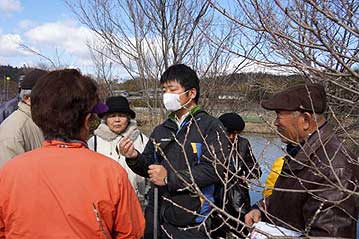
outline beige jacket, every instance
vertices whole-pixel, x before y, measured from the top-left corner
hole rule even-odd
[[[42,132],[39,127],[35,124],[31,118],[31,113],[30,106],[22,102],[19,102],[17,111],[15,111],[1,123],[0,128],[0,166],[2,166],[5,162],[19,154],[32,150],[36,148],[41,147],[44,137]]]

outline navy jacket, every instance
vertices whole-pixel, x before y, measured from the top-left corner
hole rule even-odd
[[[126,159],[127,163],[134,172],[144,177],[148,177],[147,171],[149,165],[158,163],[164,166],[167,170],[168,174],[167,185],[159,188],[160,194],[160,222],[169,224],[180,227],[192,225],[203,221],[204,217],[190,213],[180,208],[183,207],[204,215],[208,214],[210,210],[210,206],[195,193],[193,181],[200,188],[202,193],[213,202],[213,194],[215,185],[220,182],[218,175],[222,175],[223,169],[218,163],[225,160],[228,153],[228,140],[223,130],[222,125],[219,120],[209,115],[198,107],[195,107],[179,128],[174,120],[170,117],[154,129],[144,150],[136,159]],[[165,198],[181,206],[178,207],[163,198]]]

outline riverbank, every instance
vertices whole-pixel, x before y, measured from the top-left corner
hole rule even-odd
[[[249,112],[241,114],[243,119],[245,122],[245,128],[243,131],[244,134],[259,134],[270,135],[274,136],[276,134],[275,133],[274,129],[270,127],[270,125],[263,120],[263,118],[254,112]]]
[[[272,128],[267,125],[266,123],[262,122],[263,123],[255,122],[248,122],[247,120],[245,128],[243,132],[243,134],[257,134],[266,135],[275,136],[275,133]]]
[[[270,137],[276,136],[275,127],[271,126],[269,122],[273,122],[275,119],[275,113],[271,111],[265,111],[261,110],[260,113],[254,110],[252,111],[240,112],[240,114],[244,120],[246,125],[243,134],[254,134],[267,135]],[[152,131],[154,127],[161,123],[161,113],[159,109],[135,108],[136,115],[136,119],[140,128],[145,134],[149,135]],[[350,135],[350,140],[359,140],[359,131],[353,128],[349,131],[345,132],[339,126],[338,134],[340,137],[346,139]],[[341,126],[347,126],[354,123],[353,122],[354,119],[346,119],[344,124]],[[218,112],[218,117],[220,114]]]
[[[241,114],[244,120],[246,125],[243,134],[259,134],[270,135],[275,136],[275,132],[259,115],[255,113],[247,113]],[[150,111],[149,109],[140,108],[136,108],[136,119],[140,128],[145,134],[149,135],[152,131],[154,127],[158,125],[161,121],[161,116],[159,111],[155,110]]]

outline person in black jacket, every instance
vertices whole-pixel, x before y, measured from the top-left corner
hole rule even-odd
[[[211,210],[210,202],[214,202],[214,188],[220,181],[219,175],[222,175],[224,169],[219,166],[226,158],[228,150],[228,140],[219,120],[209,115],[197,105],[200,93],[199,80],[195,72],[189,67],[183,64],[177,64],[168,68],[162,75],[160,81],[163,88],[163,102],[166,109],[171,112],[166,120],[154,129],[142,154],[135,150],[132,141],[126,137],[119,144],[121,154],[125,155],[127,163],[134,172],[149,179],[154,185],[150,192],[149,204],[145,212],[146,221],[145,238],[153,238],[154,199],[153,194],[154,188],[158,186],[159,194],[159,238],[209,238],[205,231],[208,225],[207,217]]]
[[[227,133],[227,135],[231,142],[231,148],[234,148],[236,151],[234,155],[235,156],[234,160],[234,164],[240,168],[239,173],[242,177],[243,176],[248,179],[257,178],[261,176],[261,170],[254,156],[252,151],[251,146],[248,140],[240,135],[242,131],[243,131],[245,127],[245,123],[241,116],[236,113],[225,113],[220,116],[219,119],[222,123]]]
[[[225,195],[223,188],[219,187],[216,191],[215,195],[217,205],[222,208],[224,196],[225,196],[227,202],[225,207],[226,211],[236,218],[240,217],[240,221],[244,221],[244,215],[249,211],[251,206],[250,202],[250,198],[247,181],[253,179],[258,179],[261,175],[261,170],[252,151],[251,146],[248,140],[239,134],[245,129],[245,123],[241,116],[236,113],[224,113],[219,118],[225,129],[230,142],[229,148],[231,161],[230,160],[231,171],[237,175],[226,182],[228,190]],[[237,237],[245,237],[246,231],[242,231],[243,225],[234,221],[230,220],[226,222],[232,225],[232,229],[223,224],[223,220],[218,214],[213,217],[211,238],[226,238],[226,234],[231,231],[236,234]]]

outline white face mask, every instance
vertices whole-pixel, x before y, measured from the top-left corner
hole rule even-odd
[[[187,91],[184,92],[180,94],[170,93],[164,93],[163,96],[163,102],[165,107],[167,111],[174,112],[180,109],[189,103],[190,101],[182,106],[179,99],[180,95],[185,94]]]

